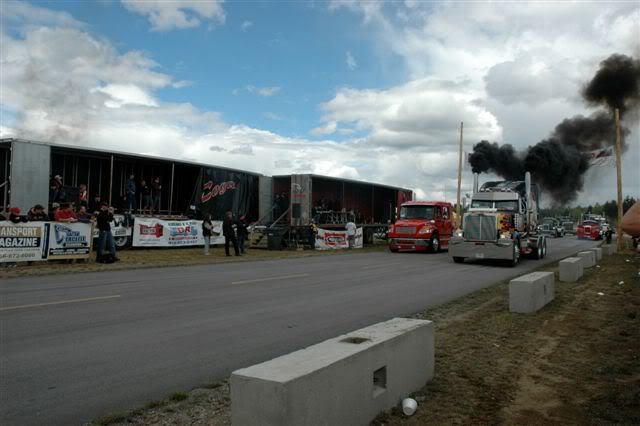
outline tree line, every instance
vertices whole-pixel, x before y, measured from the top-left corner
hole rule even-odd
[[[570,217],[574,220],[580,220],[584,214],[592,214],[606,217],[611,223],[615,223],[617,220],[617,210],[618,206],[616,200],[611,200],[602,204],[598,203],[594,205],[570,207],[554,207],[544,208],[540,210],[540,217],[553,217],[566,216]],[[623,214],[637,201],[634,197],[627,195],[623,201]]]

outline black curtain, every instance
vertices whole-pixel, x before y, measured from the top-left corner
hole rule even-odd
[[[252,208],[253,194],[258,188],[258,177],[245,173],[202,167],[193,194],[192,204],[195,208],[195,217],[201,218],[210,213],[214,220],[223,220],[226,212],[230,211],[237,217],[249,215]]]

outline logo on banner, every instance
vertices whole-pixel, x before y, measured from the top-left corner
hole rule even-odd
[[[163,226],[160,224],[151,225],[151,226],[143,224],[139,224],[139,231],[141,236],[152,236],[156,238],[161,238],[163,235]]]
[[[170,228],[169,234],[173,237],[180,236],[197,236],[198,232],[194,226],[189,225],[175,224],[169,223],[168,225]]]
[[[31,227],[0,226],[0,247],[7,248],[17,247],[24,248],[38,248],[40,245],[40,241],[42,236],[40,228]]]
[[[330,233],[328,232],[324,234],[324,239],[325,243],[329,246],[338,246],[346,244],[346,240],[345,235],[344,233]]]
[[[203,191],[201,197],[201,202],[205,203],[219,195],[223,195],[225,193],[230,190],[234,190],[237,188],[235,181],[227,181],[216,185],[211,181],[207,181],[203,186]]]
[[[80,232],[72,229],[64,225],[56,224],[54,228],[55,239],[57,244],[63,247],[83,247],[88,245],[87,237]]]

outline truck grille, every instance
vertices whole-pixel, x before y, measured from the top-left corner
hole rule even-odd
[[[416,230],[416,228],[414,227],[402,226],[398,226],[395,228],[395,232],[398,234],[408,234],[412,235],[415,234]]]
[[[495,241],[497,237],[496,216],[472,215],[465,215],[464,233],[466,240],[491,241]]]

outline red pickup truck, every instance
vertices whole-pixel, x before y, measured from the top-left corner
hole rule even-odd
[[[427,251],[436,252],[448,248],[449,242],[454,230],[453,217],[453,208],[450,202],[412,201],[403,203],[400,209],[399,218],[394,225],[390,228],[388,236],[389,248],[391,252],[406,251]]]

